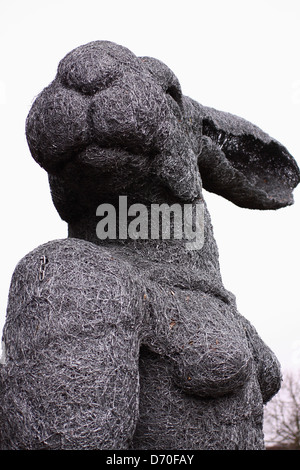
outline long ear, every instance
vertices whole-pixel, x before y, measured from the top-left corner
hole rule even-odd
[[[202,149],[198,162],[204,189],[222,196],[239,206],[254,209],[276,209],[293,204],[293,190],[298,184],[300,180],[300,173],[297,164],[285,147],[265,133],[260,129],[247,121],[234,115],[199,105],[202,128]]]

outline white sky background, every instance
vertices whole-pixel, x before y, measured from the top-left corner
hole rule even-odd
[[[60,219],[52,203],[46,174],[33,160],[27,147],[24,130],[26,117],[35,96],[54,78],[59,60],[73,48],[93,40],[101,39],[110,40],[128,47],[136,54],[155,57],[165,62],[177,75],[182,85],[183,93],[206,105],[241,116],[254,123],[286,146],[300,165],[300,63],[299,59],[300,37],[300,0],[208,0],[95,1],[59,0],[0,0],[0,89],[1,169],[0,173],[1,207],[1,234],[0,331],[4,323],[10,279],[16,264],[24,255],[39,245],[49,240],[67,237],[67,226]],[[263,339],[276,353],[284,368],[300,368],[299,247],[300,223],[300,188],[295,193],[295,205],[278,211],[253,211],[239,208],[219,196],[205,193],[219,247],[221,268],[225,286],[236,295],[240,312],[254,325]]]

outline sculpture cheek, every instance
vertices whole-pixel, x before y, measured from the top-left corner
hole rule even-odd
[[[55,82],[54,82],[38,96],[33,105],[27,118],[26,125],[26,133],[29,147],[34,158],[41,166],[51,173],[56,171],[59,167],[81,150],[90,142],[90,133],[87,118],[87,112],[89,103],[87,98],[82,95],[71,90],[64,89]]]

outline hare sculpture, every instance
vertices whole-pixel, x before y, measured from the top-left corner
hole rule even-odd
[[[222,196],[240,207],[262,210],[278,209],[293,203],[293,191],[300,179],[298,165],[285,147],[254,125],[239,117],[204,106],[183,94],[178,80],[172,71],[157,59],[137,56],[124,47],[108,41],[95,41],[74,49],[60,61],[55,79],[35,99],[26,120],[26,135],[32,157],[48,173],[52,200],[60,216],[68,225],[68,238],[48,242],[26,255],[18,264],[12,277],[3,336],[5,359],[0,367],[1,449],[199,449],[203,450],[264,449],[263,406],[280,389],[281,375],[278,360],[247,319],[238,312],[234,296],[223,287],[216,244],[208,210],[203,197],[203,189]],[[161,224],[169,221],[169,231]]]

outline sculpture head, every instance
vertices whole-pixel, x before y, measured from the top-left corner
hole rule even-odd
[[[126,194],[142,201],[168,200],[190,202],[201,198],[202,187],[223,196],[239,206],[260,209],[275,209],[291,204],[293,200],[292,191],[299,182],[300,174],[296,163],[286,148],[250,123],[238,117],[205,107],[182,94],[178,79],[168,67],[156,59],[136,56],[126,48],[107,41],[96,41],[77,48],[60,61],[55,79],[36,99],[29,113],[26,124],[26,136],[33,157],[48,173],[54,203],[62,218],[68,222],[79,220],[88,210],[94,214],[97,206],[102,202]]]

